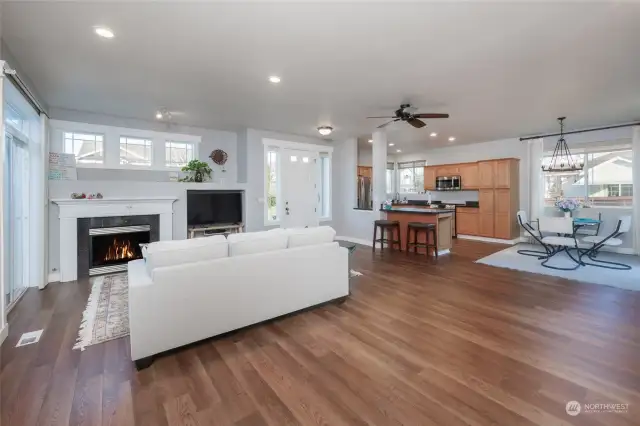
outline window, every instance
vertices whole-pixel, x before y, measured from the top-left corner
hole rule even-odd
[[[388,162],[387,164],[386,175],[386,191],[388,194],[393,193],[395,192],[394,183],[395,167],[393,162]]]
[[[319,159],[319,171],[318,198],[319,206],[318,210],[320,218],[331,218],[331,212],[331,157],[322,153]]]
[[[544,173],[545,189],[545,205],[553,206],[555,199],[560,196],[576,198],[580,200],[585,204],[594,207],[631,207],[633,202],[633,194],[632,175],[633,171],[632,156],[632,151],[628,149],[605,150],[591,148],[575,155],[578,161],[584,161],[584,171],[569,173]],[[543,158],[543,164],[548,164],[551,159],[551,153]]]
[[[271,148],[267,149],[266,170],[266,185],[267,221],[278,221],[279,217],[278,213],[279,187],[278,177],[279,173],[279,152]]]
[[[76,159],[76,164],[102,164],[104,161],[104,135],[100,134],[64,132],[63,137],[64,138],[63,147],[64,153],[74,154]]]
[[[408,193],[417,193],[424,190],[424,168],[426,165],[426,161],[413,161],[411,162],[402,162],[398,163],[399,187],[399,192]]]
[[[184,166],[189,162],[195,158],[194,151],[194,144],[187,142],[181,142],[167,141],[165,144],[165,166],[169,167],[180,168]]]
[[[151,165],[152,140],[146,139],[120,136],[120,165],[147,166]]]

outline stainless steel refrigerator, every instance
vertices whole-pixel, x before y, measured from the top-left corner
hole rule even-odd
[[[372,209],[372,189],[371,178],[362,176],[359,176],[357,183],[358,193],[357,204],[358,208],[363,209]]]

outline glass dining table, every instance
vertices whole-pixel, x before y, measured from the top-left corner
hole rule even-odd
[[[597,219],[580,217],[575,217],[577,218],[573,218],[573,234],[574,238],[577,230],[583,227],[590,226],[596,226],[602,223],[602,221]]]

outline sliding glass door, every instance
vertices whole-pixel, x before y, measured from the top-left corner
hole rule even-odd
[[[27,143],[8,131],[5,135],[5,159],[4,176],[5,236],[4,246],[5,260],[5,285],[4,304],[10,308],[26,290],[29,285],[29,214],[29,172],[30,168],[29,151]]]

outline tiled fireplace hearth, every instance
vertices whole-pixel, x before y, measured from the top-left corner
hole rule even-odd
[[[55,199],[51,201],[59,206],[60,232],[60,263],[59,280],[63,282],[75,280],[79,277],[121,270],[126,270],[126,264],[129,260],[141,257],[139,243],[161,240],[171,240],[173,228],[173,205],[175,197],[109,198],[89,200]]]

